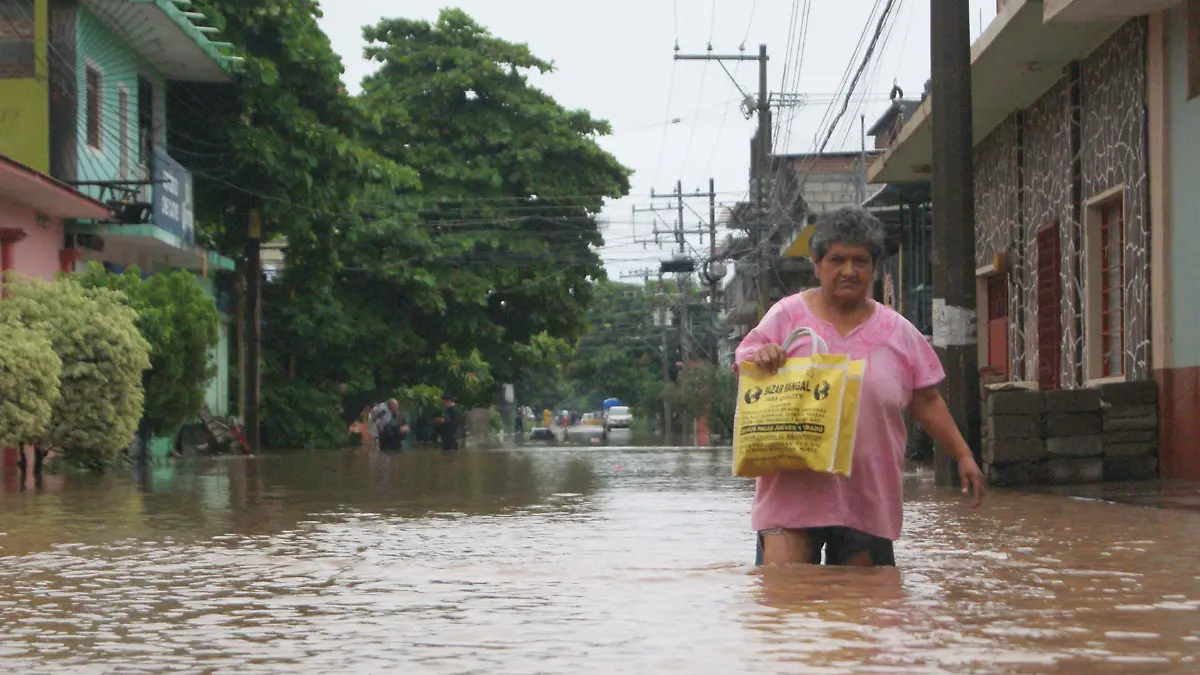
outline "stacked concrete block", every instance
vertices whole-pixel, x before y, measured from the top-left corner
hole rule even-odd
[[[1045,436],[1048,457],[1048,482],[1055,484],[1099,483],[1103,478],[1102,400],[1097,389],[1078,389],[1045,392],[1046,418]]]
[[[1048,457],[1044,434],[1045,412],[1043,393],[1036,391],[997,391],[988,394],[985,404],[983,439],[983,451],[984,469],[991,485],[1008,486],[1044,483],[1047,477],[1045,461]]]
[[[1102,421],[1104,466],[1103,477],[1105,481],[1135,481],[1156,479],[1158,474],[1158,387],[1154,380],[1103,385],[1098,389],[1103,403]]]

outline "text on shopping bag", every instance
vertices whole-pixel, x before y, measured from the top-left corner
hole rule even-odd
[[[734,437],[735,475],[751,477],[765,475],[781,471],[805,469],[829,472],[834,471],[842,418],[842,406],[847,382],[848,358],[844,355],[817,354],[810,358],[790,358],[778,372],[769,375],[749,362],[742,364]]]

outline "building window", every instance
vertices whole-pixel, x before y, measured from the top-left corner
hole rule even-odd
[[[96,149],[101,149],[102,113],[102,77],[99,71],[89,65],[86,69],[86,136],[87,144]]]
[[[154,86],[146,77],[138,76],[138,133],[139,163],[144,166],[150,166],[152,151],[154,144],[153,136],[155,127],[154,120]]]
[[[125,180],[131,176],[130,157],[129,108],[129,94],[127,88],[121,85],[118,95],[119,152],[119,180]]]
[[[1102,198],[1089,205],[1087,212],[1087,316],[1086,337],[1088,357],[1088,377],[1092,379],[1118,377],[1124,375],[1125,330],[1124,251],[1125,245],[1123,188],[1118,188],[1114,196]]]
[[[1039,387],[1045,390],[1055,390],[1061,388],[1060,369],[1062,346],[1061,292],[1062,285],[1061,274],[1062,264],[1059,223],[1053,222],[1039,231],[1036,238],[1037,264],[1036,270],[1038,377]]]

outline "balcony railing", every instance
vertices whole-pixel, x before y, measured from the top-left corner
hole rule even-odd
[[[83,181],[74,183],[78,187],[97,192],[96,197],[113,208],[114,218],[107,224],[124,225],[151,225],[178,238],[181,245],[190,246],[195,244],[193,180],[191,172],[177,162],[157,146],[151,153],[151,166],[140,165],[138,169],[139,180]]]

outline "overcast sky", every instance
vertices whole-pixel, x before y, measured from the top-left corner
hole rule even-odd
[[[322,26],[345,63],[347,87],[357,94],[360,80],[373,69],[362,57],[361,28],[389,15],[435,20],[441,7],[459,6],[499,38],[528,45],[538,57],[554,62],[557,71],[533,81],[568,108],[583,108],[612,124],[615,133],[600,143],[634,172],[630,197],[610,204],[601,217],[608,222],[603,257],[612,279],[642,268],[657,268],[657,261],[670,255],[674,242],[665,240],[662,249],[634,241],[651,235],[653,213],[631,214],[631,207],[666,206],[666,199],[651,200],[650,191],[671,191],[679,178],[686,192],[707,188],[707,180],[714,177],[720,201],[733,202],[743,197],[748,187],[749,141],[756,123],[742,116],[738,89],[716,63],[673,61],[672,54],[677,39],[682,53],[703,53],[711,39],[714,53],[737,53],[741,44],[753,55],[761,43],[769,47],[769,90],[809,95],[805,107],[775,112],[781,121],[775,152],[807,152],[816,149],[818,133],[837,93],[846,91],[841,83],[878,0],[563,0],[408,0],[400,3],[377,0],[325,0]],[[929,0],[894,0],[893,20],[862,80],[848,111],[835,133],[828,150],[860,148],[859,115],[866,114],[868,126],[887,108],[887,94],[895,81],[909,97],[919,96],[929,75]],[[994,0],[972,0],[972,39],[995,16]],[[728,64],[744,92],[757,92],[757,63]],[[794,12],[802,18],[807,6],[807,39],[801,42]],[[691,235],[688,246],[707,254],[709,240]],[[694,229],[699,218],[689,212],[684,219]],[[694,207],[707,218],[702,200]]]

